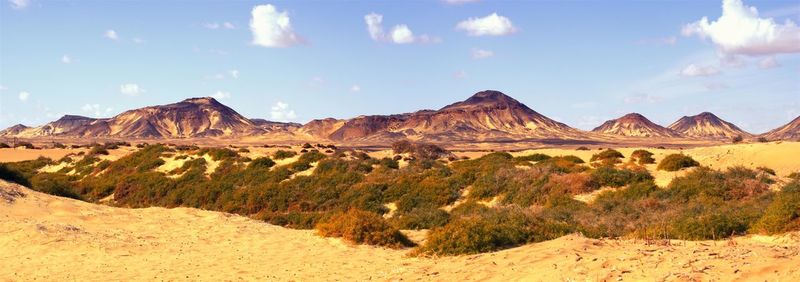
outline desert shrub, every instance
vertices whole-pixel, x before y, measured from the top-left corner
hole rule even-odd
[[[549,189],[558,191],[561,193],[574,195],[591,192],[600,188],[601,184],[596,181],[592,175],[585,173],[570,173],[566,174],[553,174],[549,176],[547,184],[544,184],[553,187]]]
[[[710,198],[715,198],[727,201],[734,200],[738,200],[756,197],[768,191],[768,185],[757,179],[757,175],[754,171],[740,167],[729,168],[726,172],[715,171],[704,167],[700,167],[684,176],[673,179],[665,190],[659,192],[659,197],[681,202],[687,202],[697,197]]]
[[[637,163],[641,165],[648,164],[654,164],[656,160],[652,157],[653,155],[654,154],[648,151],[639,149],[640,150],[635,150],[631,155],[631,161],[636,160]]]
[[[759,233],[773,234],[791,231],[800,230],[800,182],[795,181],[783,187],[782,191],[776,195],[774,199],[767,207],[763,215],[751,229]]]
[[[15,147],[23,147],[27,149],[36,149],[36,148],[32,143],[28,142],[17,142],[15,145]]]
[[[613,149],[607,149],[597,154],[595,154],[591,157],[590,162],[598,162],[598,165],[605,166],[616,164],[621,162],[620,159],[624,158],[624,155],[617,151]]]
[[[699,163],[690,157],[686,155],[680,154],[671,154],[667,156],[658,164],[657,169],[660,170],[673,171],[677,171],[683,168],[694,167],[699,166]]]
[[[252,169],[261,168],[268,169],[275,165],[276,163],[271,159],[267,157],[260,157],[253,160],[248,164],[248,168]]]
[[[670,231],[670,237],[675,238],[694,240],[718,239],[745,234],[750,227],[761,215],[761,207],[747,204],[729,203],[724,203],[720,201],[694,201],[689,203],[687,207],[683,208],[681,214],[671,222]]]
[[[800,172],[794,172],[790,173],[787,177],[794,180],[800,181]]]
[[[571,155],[565,156],[558,156],[536,163],[535,166],[544,167],[548,168],[554,172],[565,173],[581,172],[587,170],[588,168],[579,164],[585,163],[579,157]]]
[[[238,151],[240,153],[249,153],[250,151],[249,149],[245,148],[239,148]]]
[[[314,147],[312,145],[308,143],[304,143],[301,147],[304,149],[309,149]]]
[[[424,159],[433,160],[438,159],[445,156],[450,155],[450,152],[438,146],[433,144],[421,143],[413,143],[407,140],[403,140],[392,143],[392,149],[395,154],[409,153],[412,157],[420,159]]]
[[[429,207],[423,207],[414,209],[408,212],[401,213],[394,216],[390,221],[392,224],[400,229],[411,229],[415,230],[424,229],[429,229],[445,225],[450,220],[450,215],[441,209]]]
[[[231,159],[239,157],[239,154],[235,151],[225,148],[204,148],[196,154],[200,156],[207,154],[215,161],[219,161]]]
[[[9,163],[0,163],[0,179],[16,183],[27,187],[31,187],[30,179],[38,173],[38,170],[49,164],[54,164],[50,158],[40,157],[38,159],[32,160]]]
[[[275,160],[279,160],[293,157],[297,155],[297,153],[293,151],[281,150],[279,150],[273,153],[273,157]]]
[[[645,170],[618,169],[611,167],[603,166],[594,170],[591,174],[592,180],[601,186],[620,187],[632,183],[648,181],[655,179]]]
[[[56,148],[63,149],[67,148],[67,146],[61,143],[53,143],[53,148]]]
[[[356,209],[351,209],[345,212],[335,214],[319,223],[315,227],[318,231],[320,235],[328,237],[340,237],[350,242],[384,246],[396,248],[407,246],[413,246],[412,242],[396,229],[392,227],[380,216],[374,213],[363,211]]]
[[[7,144],[8,143],[1,142],[0,143],[0,148],[10,148],[12,147]]]
[[[743,141],[743,136],[739,135],[737,135],[731,138],[732,143],[739,143]]]
[[[775,170],[774,170],[770,168],[761,166],[756,168],[759,171],[761,171],[767,174],[775,176],[776,174]]]
[[[511,207],[488,209],[482,212],[455,218],[445,225],[431,230],[427,241],[416,252],[423,255],[451,255],[470,254],[493,251],[515,246],[530,242],[536,242],[553,239],[570,233],[573,229],[566,224],[555,220],[536,216],[526,210]]]
[[[587,147],[585,146],[581,146],[577,148],[576,149],[576,150],[581,151],[587,151],[591,150]]]
[[[32,177],[30,181],[31,183],[31,189],[41,192],[53,195],[76,199],[81,199],[81,196],[74,191],[67,175],[50,173],[41,173]]]
[[[397,169],[399,168],[399,164],[398,161],[390,158],[384,158],[380,160],[380,165],[383,167],[390,169]]]
[[[549,155],[539,153],[535,153],[535,154],[523,156],[515,157],[514,159],[518,161],[525,162],[530,162],[528,161],[537,162],[547,160],[551,158]]]
[[[89,152],[88,151],[88,155],[109,155],[109,151],[103,146],[97,145],[98,146],[93,146]]]
[[[758,136],[757,141],[763,143],[769,142],[769,140],[767,138],[763,137],[759,137]]]

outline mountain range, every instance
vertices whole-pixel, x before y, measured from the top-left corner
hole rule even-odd
[[[211,97],[187,99],[177,103],[133,109],[110,118],[93,118],[71,115],[67,115],[57,120],[38,127],[30,127],[19,124],[0,131],[0,136],[28,138],[51,137],[80,138],[84,137],[162,139],[215,137],[219,138],[256,137],[298,140],[328,140],[334,142],[388,142],[401,139],[420,140],[435,142],[471,142],[557,139],[570,140],[586,140],[623,137],[640,138],[718,140],[728,140],[736,135],[745,138],[762,137],[772,140],[800,140],[800,117],[786,125],[761,135],[750,134],[711,113],[706,112],[693,116],[684,116],[669,126],[664,127],[654,123],[638,113],[631,113],[617,119],[607,121],[590,132],[582,131],[544,116],[518,101],[498,91],[486,90],[475,94],[465,100],[448,105],[437,110],[424,110],[401,114],[360,116],[349,119],[338,119],[330,118],[313,120],[305,124],[277,122],[260,119],[248,119]]]

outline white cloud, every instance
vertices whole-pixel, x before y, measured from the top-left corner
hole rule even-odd
[[[767,69],[779,67],[780,65],[777,61],[774,56],[770,56],[763,59],[759,62],[759,67],[762,69]]]
[[[8,0],[9,3],[11,8],[19,10],[28,7],[30,3],[30,0]]]
[[[494,52],[492,51],[481,49],[472,49],[472,58],[477,59],[482,59],[492,57],[494,56]]]
[[[239,78],[239,74],[240,74],[239,70],[231,70],[228,72],[230,76],[234,79],[238,79]]]
[[[379,14],[373,13],[364,16],[367,27],[368,32],[370,36],[373,40],[378,41],[382,40],[384,36],[384,33],[382,25],[383,16]]]
[[[252,44],[267,47],[275,47],[284,48],[303,43],[303,39],[295,33],[291,25],[289,16],[287,11],[280,12],[271,4],[255,6],[252,10],[252,17],[250,21],[250,28],[253,35],[253,39]]]
[[[771,18],[760,18],[758,11],[755,7],[744,5],[741,0],[723,0],[722,7],[722,15],[715,21],[709,22],[708,18],[704,17],[698,21],[685,25],[682,30],[683,36],[691,36],[695,35],[701,38],[709,38],[722,52],[734,54],[755,55],[767,55],[783,53],[800,53],[800,28],[792,21],[787,18],[783,24],[777,23]]]
[[[405,44],[414,42],[414,37],[413,32],[409,29],[407,25],[398,25],[393,28],[391,35],[391,41],[398,44]]]
[[[119,37],[115,30],[108,30],[104,33],[104,37],[105,37],[112,40],[119,40]]]
[[[624,98],[624,103],[627,104],[633,104],[648,103],[650,104],[658,102],[663,100],[663,97],[658,96],[646,93],[635,93],[631,95]]]
[[[230,92],[217,91],[211,96],[214,98],[218,100],[227,99],[231,97],[231,96]]]
[[[459,5],[469,3],[474,3],[479,1],[481,0],[442,0],[442,2],[443,2],[450,5]]]
[[[205,27],[205,28],[214,30],[222,28],[231,30],[236,28],[237,27],[233,24],[229,22],[224,22],[220,24],[221,23],[214,22],[210,22],[212,23],[206,23],[202,25]]]
[[[471,36],[483,36],[487,35],[494,36],[508,35],[517,31],[517,28],[513,26],[512,22],[507,18],[503,16],[499,16],[497,13],[493,13],[483,18],[472,18],[462,21],[457,24],[456,29],[466,31]]]
[[[20,92],[19,91],[18,97],[20,101],[25,102],[29,99],[30,95],[28,92],[24,91]]]
[[[61,58],[61,62],[67,64],[68,64],[72,63],[72,59],[71,57],[67,55],[63,55]]]
[[[126,83],[128,84],[124,84],[120,85],[120,92],[123,94],[131,96],[138,96],[138,95],[146,92],[146,90],[142,88],[137,84],[131,83]]]
[[[353,92],[359,92],[361,91],[361,87],[360,86],[356,84],[357,85],[353,85],[350,87],[350,91]]]
[[[441,42],[441,38],[425,34],[417,36],[415,36],[412,30],[405,24],[401,24],[394,26],[388,36],[384,31],[383,24],[383,15],[375,13],[371,13],[364,16],[364,18],[370,38],[375,41],[385,41],[397,44],[422,43],[437,43]]]
[[[296,114],[295,114],[294,110],[289,109],[289,105],[280,101],[271,107],[271,120],[276,121],[286,121],[291,120],[296,118]]]
[[[104,109],[98,104],[86,104],[80,108],[82,111],[90,114],[96,117],[102,116],[103,114],[107,114],[111,112],[113,108],[107,107]]]
[[[711,76],[719,74],[720,71],[715,67],[711,66],[702,66],[694,64],[691,64],[681,70],[680,74],[684,76],[690,76],[694,77],[699,76]]]

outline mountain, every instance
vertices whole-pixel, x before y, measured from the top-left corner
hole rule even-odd
[[[276,131],[293,131],[298,129],[302,127],[303,125],[299,123],[285,122],[280,122],[270,121],[263,119],[250,119],[251,122],[256,126],[267,132]]]
[[[733,124],[723,120],[711,113],[707,112],[704,112],[694,116],[684,116],[667,127],[686,137],[699,138],[722,139],[729,139],[736,136],[749,137],[753,136]]]
[[[177,138],[246,135],[260,134],[279,125],[261,122],[255,123],[239,114],[230,108],[209,97],[203,98],[191,98],[177,103],[141,108],[127,111],[111,118],[103,119],[97,119],[79,116],[67,115],[55,121],[39,127],[21,129],[19,126],[3,131],[3,135],[21,137],[59,136],[68,137],[115,137],[138,138]],[[292,125],[282,125],[288,128]]]
[[[17,135],[26,130],[30,128],[30,127],[21,124],[17,124],[12,126],[1,131],[0,132],[0,136],[13,136]]]
[[[609,120],[605,122],[600,126],[593,129],[592,132],[611,135],[615,135],[635,137],[681,137],[678,133],[670,129],[663,127],[652,122],[640,114],[636,113],[630,113],[617,119]]]
[[[498,91],[487,90],[475,94],[466,100],[449,105],[437,110],[423,110],[406,114],[360,116],[346,121],[334,120],[315,120],[305,125],[301,131],[322,134],[317,136],[339,141],[352,140],[381,140],[407,138],[418,140],[422,139],[432,141],[473,141],[503,139],[546,138],[578,137],[580,132],[562,123],[557,122],[538,113],[516,100]]]
[[[793,140],[800,141],[800,116],[799,116],[793,120],[785,125],[770,131],[761,135],[761,137],[767,138],[769,140]]]

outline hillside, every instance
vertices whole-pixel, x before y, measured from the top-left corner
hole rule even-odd
[[[793,140],[800,141],[800,116],[783,126],[779,127],[761,135],[769,140]]]
[[[738,136],[745,137],[750,137],[753,135],[744,131],[735,125],[720,118],[709,112],[704,112],[697,115],[691,116],[685,116],[668,126],[668,128],[686,137],[698,138],[721,139],[729,139]]]
[[[630,137],[651,137],[674,138],[681,137],[678,133],[670,129],[663,127],[652,122],[640,114],[636,113],[630,113],[617,119],[609,120],[605,122],[601,125],[593,129],[592,132],[603,134]]]

